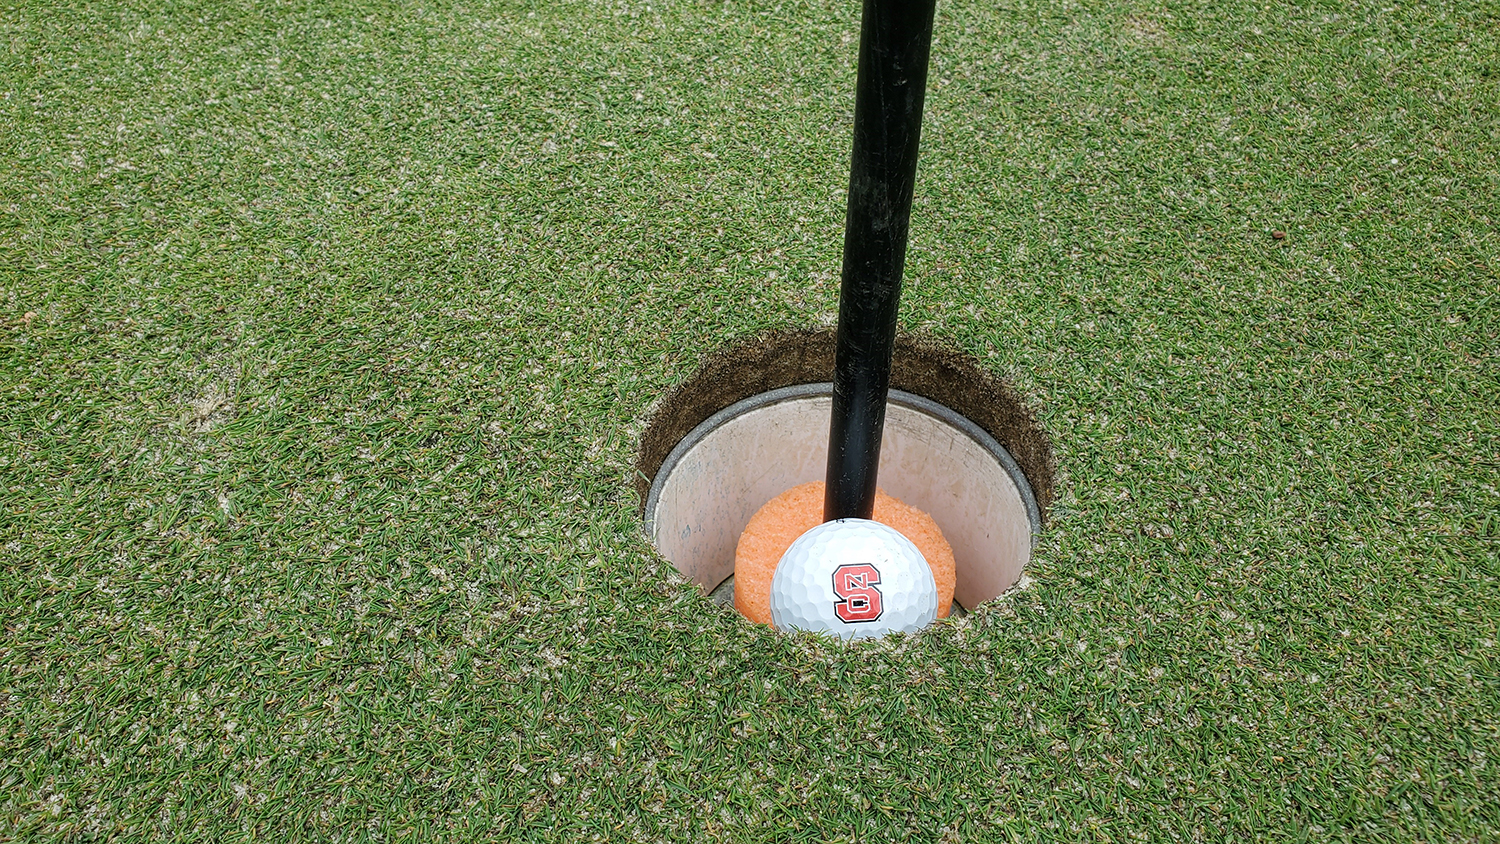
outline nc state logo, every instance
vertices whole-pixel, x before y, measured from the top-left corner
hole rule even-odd
[[[869,564],[845,564],[835,569],[833,573],[833,591],[838,597],[835,607],[836,614],[845,623],[871,622],[879,618],[883,610],[882,592],[876,586],[881,582],[879,570]]]

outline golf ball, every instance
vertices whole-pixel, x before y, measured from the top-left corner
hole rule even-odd
[[[844,638],[876,637],[892,632],[913,632],[928,626],[937,616],[938,592],[930,566],[915,545],[897,530],[877,522],[860,519],[844,519],[819,524],[796,539],[781,558],[772,577],[770,603],[772,622],[777,629],[828,632]]]

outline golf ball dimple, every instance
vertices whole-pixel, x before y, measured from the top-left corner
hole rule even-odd
[[[930,567],[916,546],[900,532],[881,523],[857,518],[822,523],[801,535],[781,557],[772,579],[770,601],[771,619],[776,629],[827,632],[846,638],[876,637],[893,632],[914,632],[930,625],[937,615],[938,591]]]

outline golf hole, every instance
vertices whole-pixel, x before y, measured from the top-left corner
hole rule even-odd
[[[735,551],[740,534],[761,505],[793,486],[823,479],[827,457],[834,337],[830,330],[760,334],[717,353],[659,402],[642,436],[637,461],[637,487],[645,532],[657,550],[685,576],[721,602],[732,604]],[[955,615],[994,598],[1018,583],[1052,499],[1054,467],[1049,439],[1011,387],[980,368],[971,357],[931,341],[902,336],[896,341],[879,468],[879,485],[891,495],[931,515],[953,548],[956,566]]]

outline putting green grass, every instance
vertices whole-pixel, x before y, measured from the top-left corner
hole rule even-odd
[[[720,345],[764,329],[828,324],[835,314],[859,8],[842,2],[8,1],[0,13],[0,840],[238,841],[1004,841],[1493,841],[1500,837],[1500,280],[1500,9],[1492,2],[1320,4],[1007,0],[940,4],[901,324],[963,348],[1027,393],[1056,444],[1061,491],[1030,568],[1030,586],[920,636],[844,646],[752,626],[678,579],[640,534],[630,461],[653,402]]]

